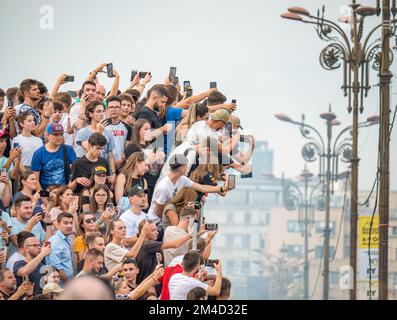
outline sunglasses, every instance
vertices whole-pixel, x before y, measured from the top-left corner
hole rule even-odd
[[[96,222],[96,218],[95,217],[90,219],[85,219],[84,221],[87,223],[92,223]]]

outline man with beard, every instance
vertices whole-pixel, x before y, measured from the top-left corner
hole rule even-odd
[[[74,273],[74,268],[72,251],[71,246],[72,242],[68,236],[72,234],[73,230],[73,215],[67,212],[62,212],[64,213],[59,214],[56,221],[58,230],[49,240],[53,249],[50,254],[47,258],[47,264],[48,264],[58,269],[62,283],[73,277]]]
[[[25,256],[25,260],[17,261],[14,265],[14,275],[16,276],[17,284],[18,286],[27,281],[27,280],[34,284],[34,294],[41,293],[40,281],[42,277],[40,270],[44,267],[43,261],[45,257],[49,255],[51,251],[51,245],[48,244],[42,247],[39,240],[37,237],[30,237],[25,240],[24,244]]]
[[[82,271],[78,274],[77,273],[76,278],[82,276],[89,275],[93,276],[99,274],[104,265],[104,259],[103,252],[100,251],[94,248],[88,250],[85,257],[84,264]]]
[[[14,275],[10,269],[6,268],[5,270],[0,270],[0,292],[4,298],[4,299],[9,300],[18,300],[24,296],[28,296],[32,295],[31,288],[32,290],[32,285],[27,282],[23,282],[17,289],[17,281]]]
[[[21,113],[28,112],[32,113],[35,123],[37,127],[33,132],[34,135],[39,136],[43,134],[46,127],[49,123],[53,112],[53,107],[51,103],[45,103],[41,114],[36,108],[38,102],[43,96],[40,91],[39,84],[42,84],[36,80],[30,79],[26,79],[21,82],[20,87],[20,91],[22,95],[23,99],[23,103],[15,107],[17,117]]]
[[[80,91],[81,94],[79,103],[74,104],[71,108],[69,112],[70,123],[72,127],[75,131],[80,129],[84,127],[86,123],[85,110],[87,105],[93,101],[95,101],[97,97],[96,86],[95,82],[88,80],[84,82]]]

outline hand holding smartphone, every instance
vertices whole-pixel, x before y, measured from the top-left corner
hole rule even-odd
[[[74,82],[74,76],[72,75],[66,75],[65,80],[63,81],[68,82]]]
[[[211,89],[215,88],[216,90],[217,86],[217,82],[210,82],[210,89]]]

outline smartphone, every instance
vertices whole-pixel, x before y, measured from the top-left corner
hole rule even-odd
[[[193,94],[193,90],[191,89],[187,89],[186,92],[186,96],[187,98],[192,96]]]
[[[5,168],[1,168],[1,173],[4,174],[2,173],[7,173],[7,170]]]
[[[109,78],[115,77],[115,76],[113,72],[113,65],[114,64],[110,63],[106,65],[107,70],[107,74]]]
[[[234,104],[238,103],[237,102],[236,98],[235,100],[234,98],[231,103]]]
[[[29,282],[29,277],[27,275],[23,275],[25,276],[22,276],[22,281],[25,282]]]
[[[170,80],[174,81],[176,77],[176,67],[170,67],[169,78]]]
[[[210,82],[210,89],[215,88],[217,88],[217,82]]]
[[[68,95],[72,98],[77,98],[78,95],[76,91],[67,91]]]
[[[50,194],[50,192],[46,190],[40,190],[39,193],[40,197],[49,198]]]
[[[236,183],[236,176],[231,174],[229,175],[228,176],[228,189],[231,190],[235,189]]]
[[[15,142],[13,145],[14,150],[15,149],[20,147],[19,143]]]
[[[219,260],[217,259],[207,259],[209,260],[205,260],[205,265],[206,267],[210,267],[214,268],[216,263],[217,265]]]
[[[65,78],[65,82],[74,82],[74,76],[72,75],[67,75]]]
[[[13,107],[13,102],[14,101],[10,100],[8,102],[8,107],[14,108]]]
[[[218,229],[218,224],[205,224],[205,230],[208,231],[214,231]]]
[[[130,81],[134,81],[133,80],[138,73],[139,72],[135,69],[134,68],[131,72]]]
[[[149,72],[139,72],[139,78],[143,79],[144,78],[145,78],[148,73]]]
[[[190,85],[190,81],[184,81],[183,84],[184,91],[187,92],[188,88],[189,90]]]
[[[173,85],[176,86],[178,85],[179,81],[179,77],[175,77],[174,82],[173,80]]]
[[[113,210],[114,206],[113,203],[107,203],[106,206],[106,210],[110,210],[108,209]]]

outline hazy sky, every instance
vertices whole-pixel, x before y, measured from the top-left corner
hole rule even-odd
[[[324,131],[325,127],[318,114],[327,110],[330,102],[343,125],[351,124],[351,117],[346,110],[347,102],[340,89],[342,78],[341,70],[330,72],[322,69],[318,61],[319,53],[326,44],[319,39],[311,26],[281,19],[279,15],[289,6],[297,5],[295,1],[280,0],[274,1],[252,0],[241,1],[211,0],[147,0],[143,1],[127,0],[65,0],[0,0],[0,38],[2,42],[0,65],[0,87],[5,88],[19,84],[22,79],[29,77],[40,79],[50,88],[60,73],[74,74],[77,82],[63,86],[64,90],[76,89],[90,71],[102,62],[112,62],[121,75],[121,89],[128,84],[130,70],[134,68],[152,72],[154,76],[153,83],[162,82],[171,66],[177,66],[180,80],[190,80],[196,93],[207,89],[210,81],[217,81],[219,89],[227,95],[229,101],[234,98],[239,102],[237,114],[241,117],[244,128],[253,130],[257,138],[269,140],[270,148],[274,149],[275,174],[280,175],[283,171],[290,176],[299,175],[304,163],[299,152],[305,141],[294,126],[277,121],[273,115],[278,112],[285,112],[297,120],[303,112],[308,122]],[[374,128],[361,131],[359,142],[360,158],[360,189],[369,190],[375,177],[378,129]],[[328,17],[335,19],[343,13],[345,0],[320,1],[316,0],[308,0],[298,2],[312,12],[325,2]],[[393,132],[391,144],[391,188],[397,190],[397,171],[394,164],[397,159],[397,131]],[[48,4],[54,9],[54,28],[50,30],[40,28],[41,19],[40,8]],[[362,120],[378,111],[378,89],[374,87],[366,101],[364,114],[360,116]],[[393,109],[397,101],[397,87],[393,78]],[[376,17],[371,17],[366,30],[380,20]],[[377,84],[377,74],[371,73],[371,84]],[[109,88],[111,83],[103,75],[101,79]],[[373,0],[360,2],[364,4],[375,4]],[[392,67],[392,71],[397,71],[396,62]],[[316,166],[309,166],[315,172]]]

